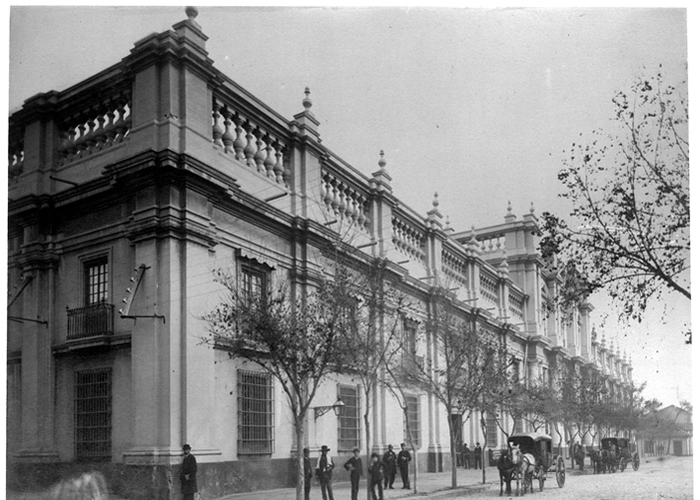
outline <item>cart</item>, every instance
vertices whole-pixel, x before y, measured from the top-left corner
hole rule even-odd
[[[640,464],[640,459],[637,451],[632,451],[633,446],[629,439],[625,438],[605,438],[601,440],[601,448],[609,452],[612,451],[616,451],[616,466],[623,473],[627,466],[631,461],[633,470],[638,471]]]
[[[564,457],[552,452],[552,439],[549,435],[541,433],[518,433],[510,436],[508,439],[509,447],[517,446],[523,454],[530,454],[534,459],[534,472],[531,474],[525,474],[522,478],[522,493],[526,493],[528,486],[532,492],[532,480],[538,480],[540,492],[544,489],[544,485],[549,473],[553,473],[560,488],[564,486],[566,477]],[[516,496],[518,493],[516,486]]]

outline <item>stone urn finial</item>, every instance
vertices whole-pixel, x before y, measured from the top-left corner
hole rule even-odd
[[[187,16],[189,20],[194,22],[196,18],[198,15],[198,11],[197,7],[193,6],[187,6],[185,10]]]

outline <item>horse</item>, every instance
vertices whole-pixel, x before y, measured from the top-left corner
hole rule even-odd
[[[536,461],[534,457],[531,453],[522,453],[518,444],[514,444],[511,449],[511,461],[514,467],[516,480],[516,497],[519,492],[522,492],[523,496],[527,491],[528,484],[529,485],[531,494],[534,492],[532,480],[536,465]]]
[[[590,455],[593,465],[594,474],[600,473],[604,472],[605,463],[600,450],[591,450]]]
[[[503,496],[503,486],[506,485],[506,494],[511,495],[511,484],[514,468],[513,463],[509,454],[509,450],[503,449],[498,460],[497,467],[499,472],[500,486],[500,491],[499,496]]]

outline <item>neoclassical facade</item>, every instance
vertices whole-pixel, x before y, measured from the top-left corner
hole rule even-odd
[[[393,194],[389,160],[379,153],[377,167],[350,165],[321,142],[321,120],[316,118],[308,88],[295,117],[283,117],[216,68],[206,52],[206,38],[190,9],[188,18],[167,31],[140,39],[121,62],[67,89],[34,95],[10,119],[8,262],[8,484],[12,488],[47,485],[71,473],[88,469],[103,471],[114,490],[129,498],[179,498],[175,471],[181,460],[181,444],[189,442],[200,464],[200,489],[205,497],[293,485],[294,432],[282,389],[265,372],[201,343],[207,328],[201,318],[221,299],[221,287],[213,280],[213,270],[226,268],[247,286],[261,288],[281,278],[300,290],[322,271],[322,248],[341,231],[350,235],[357,260],[383,255],[413,305],[407,329],[426,321],[435,286],[449,283],[462,310],[476,312],[482,325],[506,334],[510,351],[520,364],[523,379],[545,376],[555,358],[604,375],[611,387],[630,388],[632,367],[627,357],[595,335],[590,320],[591,304],[582,304],[571,322],[545,312],[544,301],[558,292],[559,276],[547,270],[538,254],[534,208],[518,218],[509,206],[501,224],[458,232],[442,219],[437,195],[426,194],[426,213],[409,207]],[[310,411],[306,436],[313,455],[326,443],[337,458],[365,444],[359,382],[339,373],[325,382],[314,406],[330,406],[341,396],[346,406],[341,415]],[[420,470],[441,471],[450,466],[447,414],[433,396],[416,392],[408,398]],[[380,388],[372,410],[371,448],[378,450],[404,441],[402,413],[389,391]],[[476,419],[468,419],[461,436],[469,445],[484,441]],[[492,427],[485,445],[496,449],[505,439]],[[417,350],[424,356],[436,356],[426,344]]]

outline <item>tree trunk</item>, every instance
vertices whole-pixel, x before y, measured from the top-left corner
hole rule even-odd
[[[366,463],[364,464],[365,468],[369,467],[371,462],[370,458],[371,454],[370,440],[371,434],[369,414],[369,394],[367,393],[365,394],[367,403],[365,406],[366,409],[363,418],[365,427],[366,457]],[[367,477],[367,489],[366,487],[367,500],[372,500],[372,487],[369,475]]]
[[[448,421],[448,427],[450,439],[450,450],[452,459],[451,462],[451,488],[453,489],[457,488],[457,471],[456,466],[455,443],[455,429],[453,428],[453,424],[451,416],[448,411],[447,419]]]
[[[303,454],[304,444],[304,437],[305,433],[304,428],[304,424],[306,419],[306,415],[294,415],[295,434],[297,451],[296,462],[297,469],[296,494],[296,500],[304,500],[304,488],[306,479],[304,472],[304,458]]]

